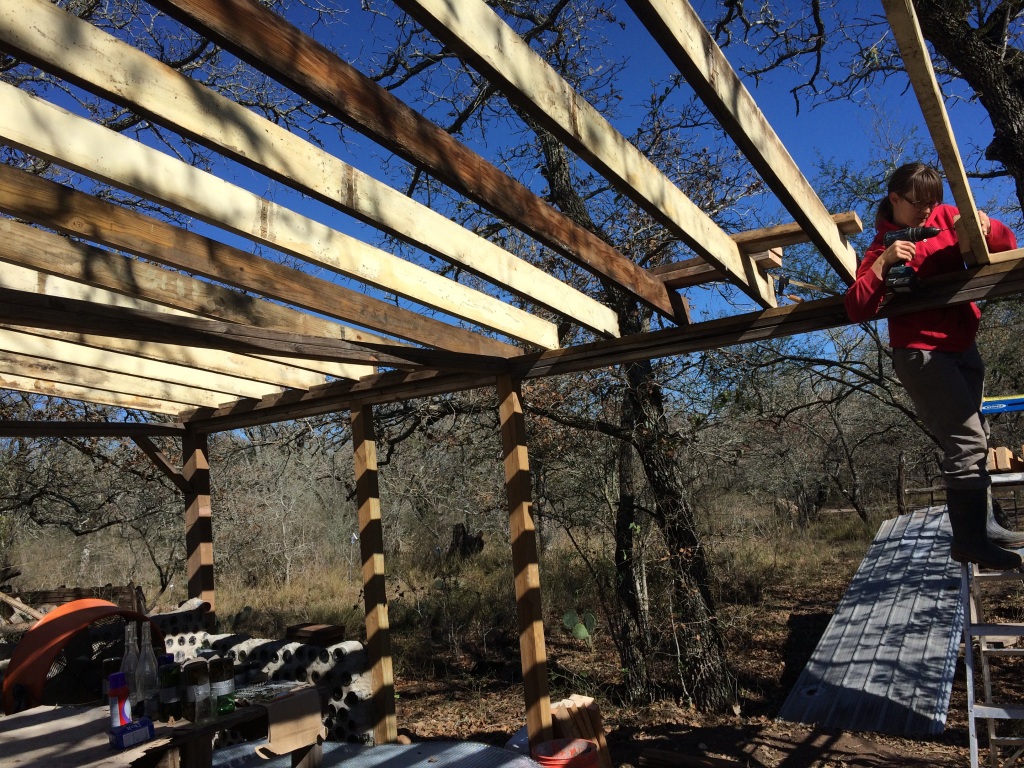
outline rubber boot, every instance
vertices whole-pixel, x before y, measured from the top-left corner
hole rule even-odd
[[[947,489],[947,507],[953,535],[950,554],[952,559],[960,563],[972,562],[984,569],[1002,571],[1014,569],[1021,566],[1022,560],[1020,555],[1002,548],[990,542],[986,534],[987,512],[987,488],[977,489]]]
[[[997,501],[992,496],[990,487],[988,495],[987,535],[990,541],[1001,547],[1014,550],[1024,548],[1024,532],[1014,531],[1003,527],[999,522],[996,514],[1000,509]]]

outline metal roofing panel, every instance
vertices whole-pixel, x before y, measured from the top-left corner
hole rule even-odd
[[[884,521],[816,648],[779,713],[781,719],[849,730],[864,730],[912,736],[940,733],[944,728],[960,640],[962,613],[959,597],[959,566],[948,557],[950,532],[944,507],[934,507]]]

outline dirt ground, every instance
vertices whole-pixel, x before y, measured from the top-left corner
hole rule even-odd
[[[576,692],[595,696],[601,706],[610,752],[616,765],[639,767],[641,753],[648,749],[734,761],[736,765],[797,768],[816,766],[927,766],[937,768],[969,765],[965,680],[962,660],[958,667],[945,733],[931,738],[916,741],[877,734],[823,730],[777,720],[777,712],[824,630],[847,584],[837,578],[835,583],[818,583],[799,592],[784,588],[766,598],[755,620],[730,639],[732,664],[740,680],[743,710],[736,716],[703,716],[684,707],[663,703],[640,708],[617,707],[592,690],[572,690],[573,672],[593,672],[616,661],[610,652],[582,650],[569,639],[548,637],[548,654],[553,680],[567,680],[565,689],[551,691],[554,699]],[[496,673],[467,675],[432,681],[398,681],[398,727],[414,741],[433,739],[469,739],[502,746],[524,722],[523,688],[510,681],[515,668]],[[1020,668],[1004,670],[1014,687],[1024,679]]]

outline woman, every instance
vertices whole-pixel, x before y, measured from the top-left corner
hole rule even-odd
[[[890,317],[889,334],[895,371],[915,406],[917,414],[945,452],[941,467],[946,488],[948,514],[953,533],[951,557],[960,562],[974,562],[983,568],[1005,570],[1021,566],[1021,556],[996,544],[1019,546],[1024,543],[1011,532],[994,525],[988,530],[990,480],[987,469],[988,446],[987,426],[980,410],[983,395],[984,367],[975,343],[981,312],[973,302]],[[844,297],[849,318],[856,322],[867,321],[877,314],[886,295],[885,279],[889,269],[898,264],[909,264],[921,278],[965,269],[955,230],[958,209],[942,204],[943,191],[941,175],[933,167],[912,162],[897,169],[889,180],[887,196],[880,202],[876,219],[876,236],[859,267],[856,279]],[[979,211],[979,220],[990,251],[997,252],[1016,248],[1016,238],[1010,229]],[[889,232],[923,225],[941,230],[939,234],[917,244],[902,239],[886,247],[882,237]]]

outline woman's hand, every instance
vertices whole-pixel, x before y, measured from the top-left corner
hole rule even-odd
[[[987,214],[983,211],[979,210],[978,215],[981,231],[984,237],[987,238],[991,232],[991,221]]]
[[[872,269],[878,278],[884,281],[886,274],[893,265],[909,262],[914,257],[916,250],[916,244],[903,240],[898,240],[884,250],[872,265]]]

